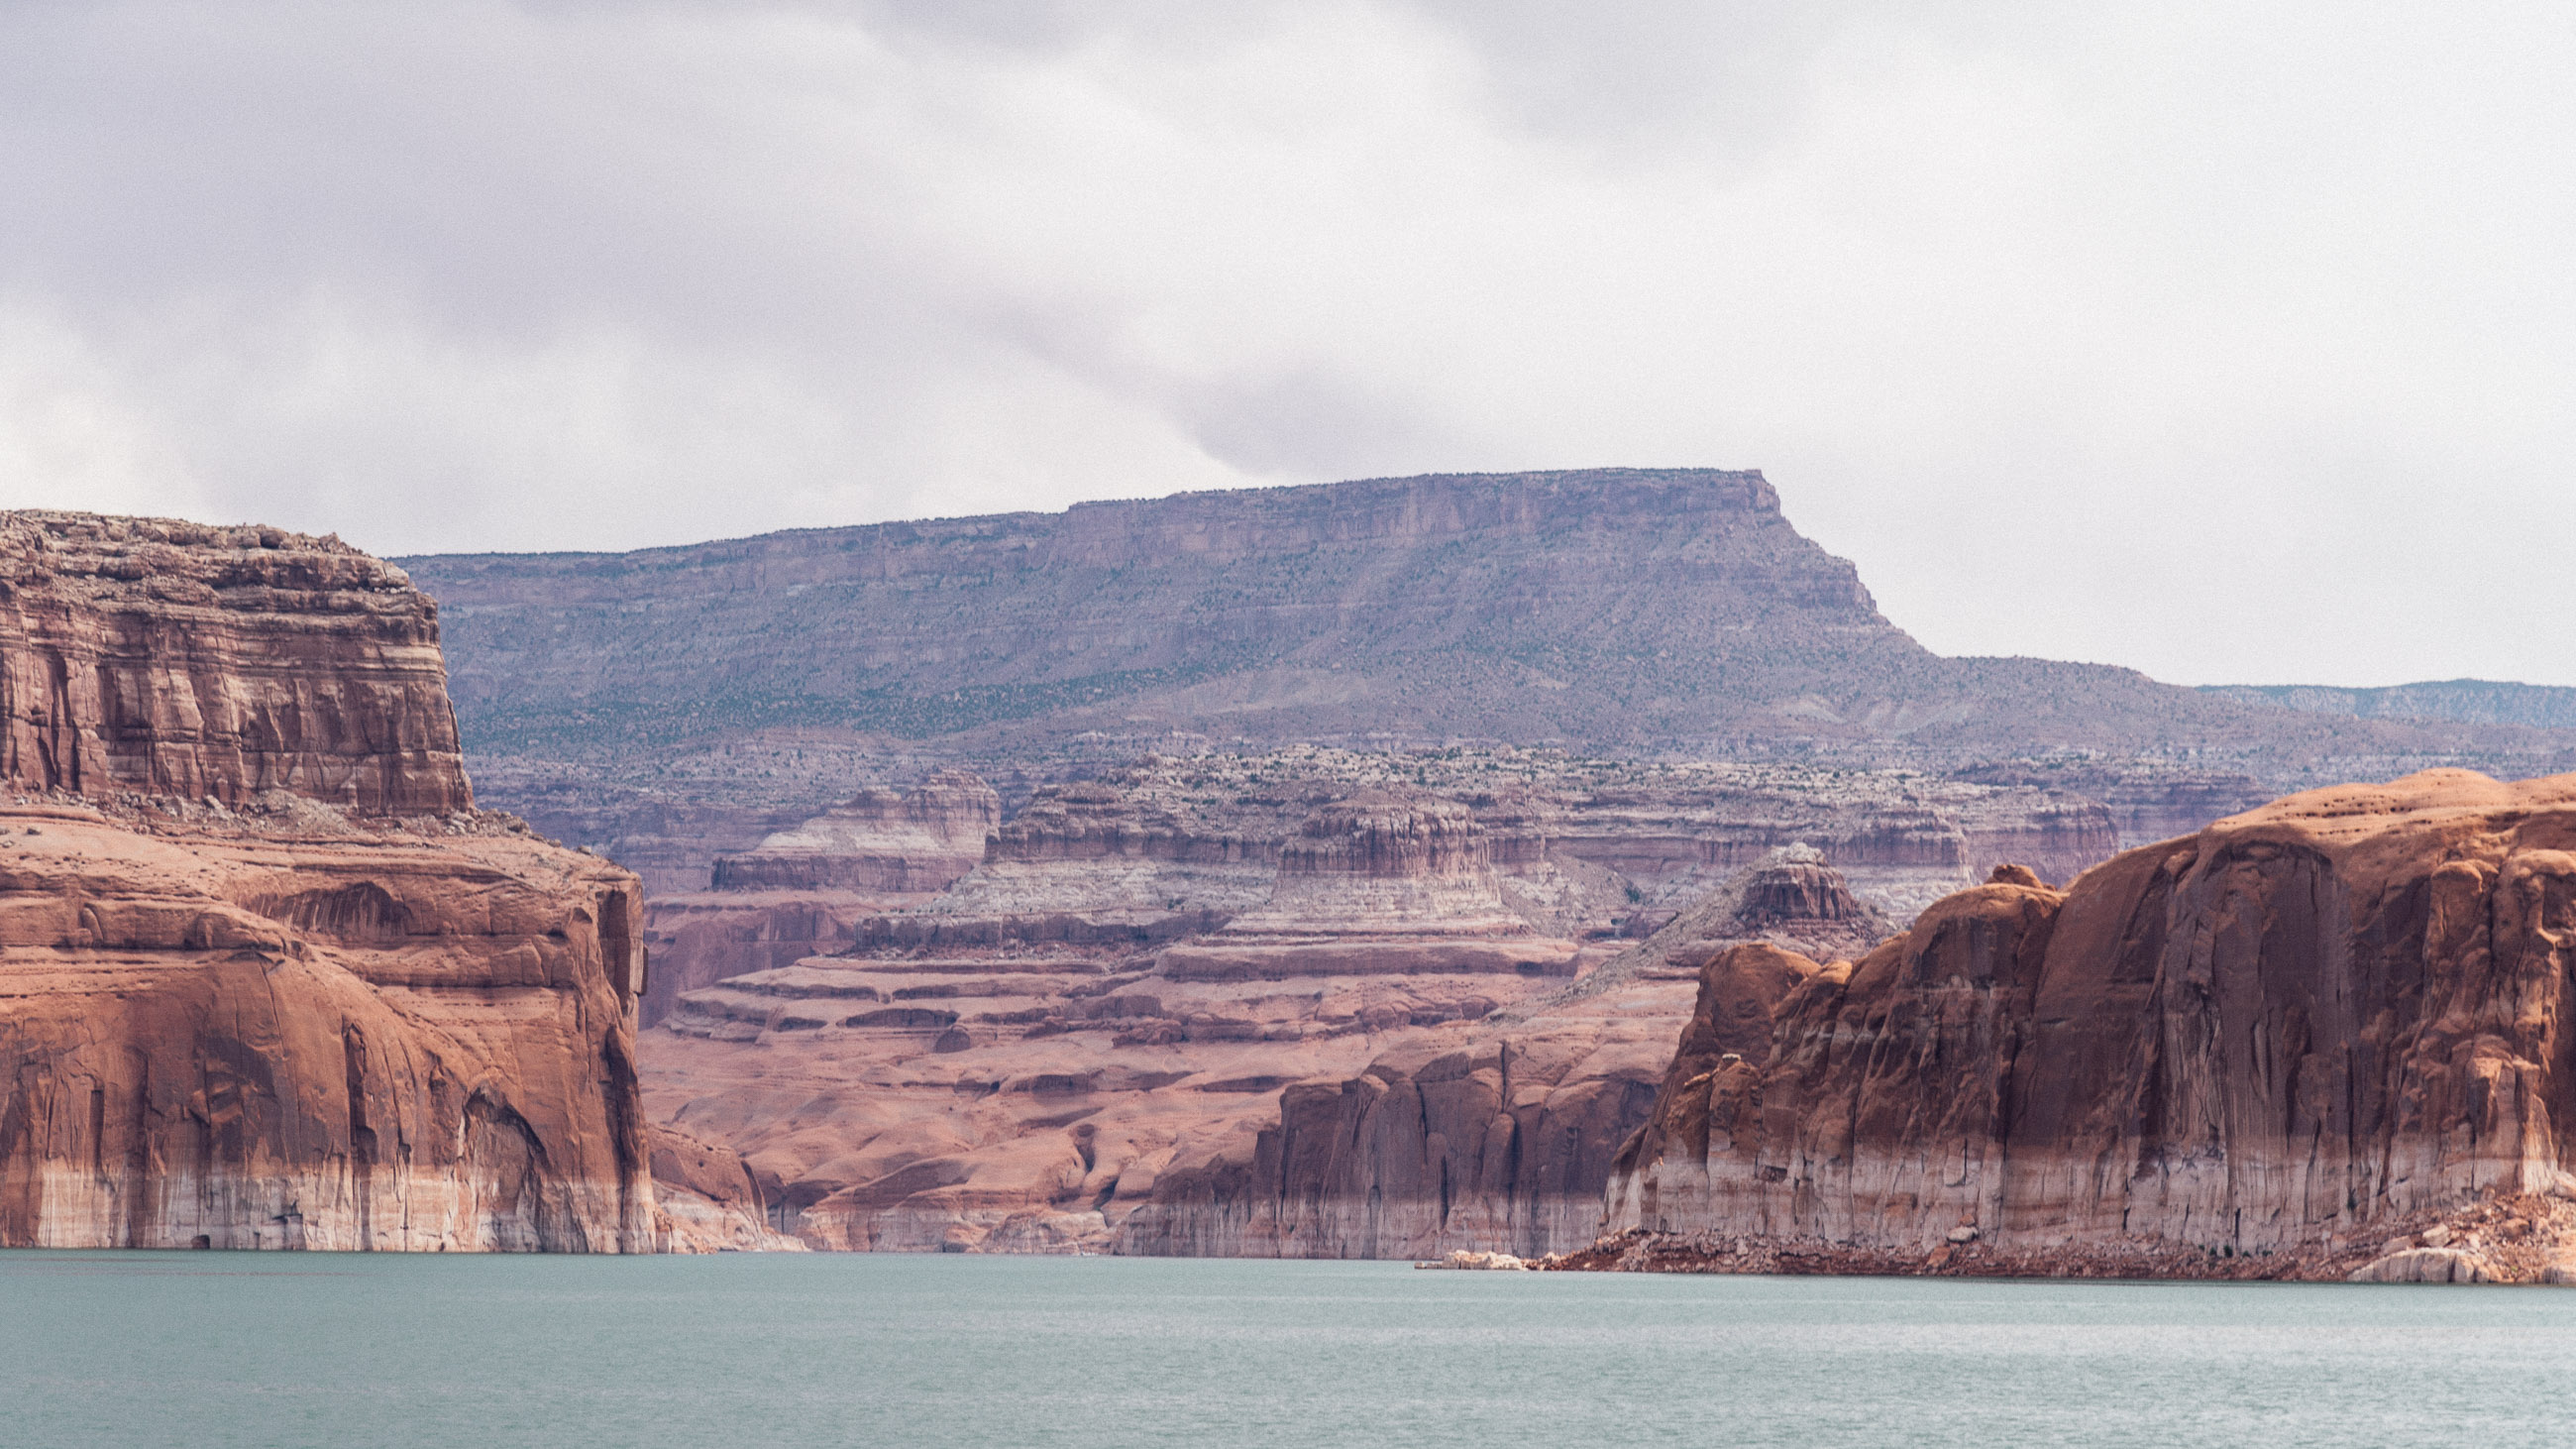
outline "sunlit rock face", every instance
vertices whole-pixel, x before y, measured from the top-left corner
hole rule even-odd
[[[2296,795],[2178,840],[2125,853],[2057,892],[2011,869],[1926,911],[1907,932],[1846,966],[1728,951],[1706,965],[1699,1004],[1644,1127],[1623,1150],[1606,1197],[1609,1226],[1686,1234],[1797,1237],[1866,1248],[1934,1249],[1959,1231],[2004,1249],[2131,1242],[2262,1253],[2343,1239],[2489,1193],[2547,1193],[2564,1184],[2576,1114],[2576,1051],[2565,1026],[2576,1003],[2576,776],[2503,784],[2461,770]],[[1747,973],[1795,977],[1758,1034],[1726,1007]]]

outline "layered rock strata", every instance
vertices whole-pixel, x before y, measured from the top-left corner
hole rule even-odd
[[[683,991],[857,945],[863,923],[886,912],[926,903],[978,865],[1000,820],[1000,798],[983,780],[964,772],[944,770],[908,794],[871,788],[823,815],[770,834],[751,850],[717,857],[711,890],[657,894],[648,908],[647,931],[657,968],[641,1007],[644,1025],[657,1023]]]
[[[647,1103],[655,1119],[741,1151],[760,1182],[774,1227],[831,1249],[1101,1250],[1173,1160],[1199,1158],[1275,1119],[1281,1090],[1292,1082],[1352,1077],[1391,1046],[1436,1036],[1549,986],[1548,979],[1418,958],[1377,973],[1249,972],[1218,978],[1158,971],[1155,947],[1015,940],[971,948],[884,948],[741,977],[685,994],[649,1039]]]
[[[909,793],[872,788],[819,817],[767,837],[753,850],[718,857],[711,882],[715,891],[820,890],[927,896],[945,889],[983,860],[987,841],[1001,823],[1001,801],[990,785],[969,772],[943,770]]]
[[[98,794],[123,790],[239,804],[273,788],[380,814],[442,814],[472,804],[441,661],[436,607],[399,569],[338,542],[259,527],[214,528],[177,521],[24,511],[0,513],[0,781],[26,789]]]
[[[1282,1094],[1275,1119],[1205,1155],[1181,1158],[1161,1173],[1153,1196],[1120,1224],[1120,1251],[1206,1255],[1428,1258],[1459,1250],[1538,1256],[1585,1245],[1599,1231],[1598,1184],[1607,1184],[1617,1146],[1647,1117],[1671,1026],[1689,1007],[1700,964],[1730,942],[1769,939],[1814,949],[1875,942],[1887,927],[1811,849],[1789,848],[1731,880],[1666,928],[1571,983],[1525,997],[1444,1036],[1394,1045],[1353,1077],[1296,1084]],[[1726,998],[1732,1021],[1761,1023],[1794,979],[1786,970],[1742,983]],[[1781,961],[1800,959],[1766,946]]]
[[[2566,1192],[2576,1106],[2569,923],[2576,920],[2576,776],[2503,784],[2463,771],[2432,771],[2391,783],[2308,792],[2106,863],[2060,892],[2013,871],[1932,907],[1905,934],[1852,963],[1819,966],[1739,947],[1714,959],[1648,1122],[1623,1149],[1605,1199],[1611,1228],[1699,1242],[1921,1257],[1974,1246],[2022,1262],[2133,1257],[2144,1272],[2180,1253],[2228,1262],[2251,1255],[2342,1252],[2488,1196]],[[1785,969],[1799,980],[1771,1007],[1767,1047],[1728,1003]]]
[[[658,1118],[743,1149],[776,1205],[772,1224],[826,1248],[1106,1249],[1170,1162],[1201,1162],[1275,1118],[1282,1089],[1295,1081],[1348,1079],[1392,1047],[1454,1039],[1458,1025],[1561,985],[1583,956],[1575,942],[1543,936],[1504,905],[1479,827],[1455,802],[1382,792],[1326,802],[1264,863],[1237,837],[1195,834],[1162,817],[1121,812],[1117,792],[1094,786],[1056,790],[998,835],[984,865],[936,908],[884,919],[861,949],[684,993],[656,1039],[652,1102]],[[1266,879],[1267,899],[1229,925],[1207,903],[1233,904]],[[1639,1066],[1635,1107],[1642,1108],[1650,1075]],[[1597,1170],[1581,1197],[1597,1200]]]
[[[659,1246],[671,1226],[655,1207],[637,1073],[634,1004],[646,981],[639,882],[624,869],[534,838],[517,820],[472,810],[444,690],[433,605],[390,567],[337,543],[270,530],[55,514],[0,516],[0,751],[10,789],[0,790],[0,1246],[642,1251]]]
[[[631,874],[530,838],[504,818],[458,814],[417,829],[342,821],[318,806],[262,814],[100,810],[58,796],[52,803],[0,804],[0,1246],[556,1251],[649,1251],[658,1242],[635,1064],[633,1000],[642,983],[639,891]]]
[[[1314,812],[1279,850],[1278,874],[1264,905],[1235,917],[1213,936],[1174,945],[1161,954],[1159,969],[1170,978],[1211,980],[1403,973],[1424,970],[1470,973],[1492,971],[1535,977],[1571,974],[1577,943],[1541,936],[1528,918],[1506,905],[1481,828],[1463,805],[1433,797],[1378,791],[1333,801]]]
[[[1360,790],[1246,761],[1170,761],[1119,778],[1045,789],[996,834],[985,861],[934,903],[860,922],[856,945],[679,995],[653,1038],[648,1091],[655,1119],[740,1149],[762,1177],[772,1226],[820,1246],[1418,1255],[1455,1246],[1545,1253],[1589,1241],[1611,1152],[1643,1117],[1700,964],[1727,940],[1778,939],[1811,951],[1861,950],[1893,928],[1890,914],[1860,899],[1821,850],[1769,847],[1644,943],[1618,937],[1642,892],[1628,877],[1555,850],[1537,815],[1489,791],[1466,801],[1381,779]],[[1949,880],[1962,834],[1954,823],[1922,875]],[[1822,801],[1823,819],[1866,820],[1862,806]],[[1799,816],[1759,806],[1767,840]],[[1477,818],[1478,798],[1508,823],[1491,830]],[[1351,1140],[1367,1151],[1318,1153],[1316,1144]],[[2037,800],[2036,792],[1983,791],[1969,797]]]

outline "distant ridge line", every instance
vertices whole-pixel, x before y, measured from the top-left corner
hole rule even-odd
[[[2202,691],[2250,704],[2267,704],[2312,713],[2367,719],[2419,719],[2546,728],[2576,728],[2576,687],[2548,686],[2465,678],[2374,687],[2310,685],[2201,685]]]

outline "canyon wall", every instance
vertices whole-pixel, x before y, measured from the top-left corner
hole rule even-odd
[[[1258,1128],[1293,1082],[1350,1076],[1390,1046],[1434,1039],[1571,977],[1582,953],[1575,942],[1548,937],[1504,905],[1475,823],[1455,802],[1379,791],[1323,802],[1266,864],[1246,867],[1240,838],[1195,832],[1155,809],[1119,812],[1116,790],[1066,786],[995,837],[983,866],[943,900],[869,924],[858,948],[682,993],[652,1039],[650,1098],[657,1120],[745,1153],[778,1228],[819,1247],[1003,1251],[1104,1249],[1167,1164]]]
[[[472,805],[442,665],[435,605],[400,570],[338,542],[258,527],[211,528],[184,522],[14,511],[0,520],[0,783],[97,795],[118,790],[239,802],[276,788],[378,814],[443,813]]]
[[[639,888],[625,871],[545,845],[489,817],[451,817],[429,832],[335,820],[320,810],[283,816],[98,810],[63,799],[0,807],[0,1246],[559,1251],[647,1251],[657,1240],[635,1061],[632,1003],[642,977]]]
[[[2010,869],[1925,911],[1909,931],[1851,964],[1784,963],[1793,982],[1757,1032],[1726,1002],[1782,975],[1778,957],[1741,949],[1715,957],[1646,1124],[1623,1149],[1606,1197],[1609,1226],[1711,1243],[1803,1243],[1922,1256],[1966,1241],[1999,1250],[2260,1255],[2349,1246],[2482,1196],[2560,1192],[2576,1126],[2576,962],[2576,776],[2503,784],[2460,770],[2301,794],[2095,867],[2062,893]]]
[[[2497,722],[2332,718],[2090,664],[1938,657],[1881,615],[1854,567],[1797,532],[1771,483],[1754,471],[1619,469],[1440,475],[1080,504],[1066,511],[820,529],[621,554],[445,555],[403,561],[437,598],[476,779],[488,800],[642,871],[653,891],[705,889],[712,861],[867,785],[912,782],[945,765],[973,769],[1016,804],[1027,790],[1151,752],[1262,751],[1304,741],[1370,748],[1521,744],[1637,759],[1685,756],[1943,772],[2044,756],[2046,769],[2144,767],[2114,803],[2127,845],[2166,837],[2288,790],[2454,762],[2514,775],[2576,768],[2576,732]],[[2255,777],[2255,795],[2213,802],[2193,775]],[[2053,880],[2046,841],[1998,847]]]
[[[433,605],[394,569],[327,539],[163,521],[23,513],[0,515],[0,689],[5,689],[7,785],[0,787],[0,1246],[646,1251],[663,1243],[636,1065],[635,1001],[645,984],[641,889],[628,871],[536,838],[512,818],[472,809],[443,685]]]
[[[646,1039],[645,1082],[653,1120],[745,1154],[775,1230],[817,1246],[1347,1255],[1496,1247],[1540,1253],[1589,1241],[1613,1151],[1644,1116],[1703,963],[1725,942],[1766,939],[1808,952],[1859,954],[1968,879],[1983,850],[2052,842],[2067,874],[2110,855],[2115,836],[2100,806],[2060,791],[1933,780],[1909,773],[1604,761],[1517,750],[1357,752],[1312,747],[1148,759],[1086,781],[1046,785],[988,838],[983,860],[939,895],[867,914],[858,895],[825,891],[708,893],[654,906],[656,991],[670,994]],[[665,941],[665,929],[740,932],[725,943]]]
[[[1738,942],[1782,943],[1817,950],[1867,948],[1887,933],[1884,917],[1851,895],[1841,877],[1812,850],[1790,847],[1735,877],[1651,938],[1592,969],[1570,985],[1528,995],[1444,1035],[1391,1044],[1365,1070],[1338,1080],[1299,1082],[1281,1094],[1275,1118],[1201,1152],[1177,1154],[1156,1176],[1151,1196],[1120,1220],[1114,1246],[1123,1253],[1224,1256],[1433,1257],[1459,1250],[1506,1251],[1529,1258],[1588,1245],[1600,1230],[1600,1192],[1620,1145],[1649,1115],[1672,1024],[1688,1008],[1698,966],[1724,947]],[[1725,1006],[1736,1020],[1761,1020],[1795,979],[1787,970],[1733,981]],[[1782,961],[1796,960],[1777,943],[1753,948]]]
[[[659,892],[650,898],[644,929],[657,966],[639,1009],[645,1026],[659,1022],[680,994],[718,981],[855,946],[864,923],[885,913],[932,900],[979,864],[1000,821],[1000,799],[986,782],[968,773],[942,770],[909,794],[871,788],[823,814],[770,833],[749,849],[716,856],[709,889]]]

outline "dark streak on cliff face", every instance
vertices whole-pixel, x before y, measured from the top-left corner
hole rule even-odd
[[[472,810],[443,681],[434,605],[396,569],[337,542],[264,528],[23,511],[0,516],[0,1246],[646,1251],[662,1242],[633,1049],[636,997],[645,984],[639,882],[622,869],[534,838],[517,820]]]
[[[472,806],[439,649],[436,605],[398,569],[338,542],[258,527],[217,528],[177,521],[44,512],[0,513],[0,780],[19,787],[99,794],[122,790],[239,802],[276,788],[375,814],[443,813]]]
[[[2576,859],[2576,776],[2503,785],[2463,771],[2433,771],[2388,784],[2311,792],[2102,864],[2061,893],[2006,875],[1927,910],[1910,931],[1847,967],[1795,963],[1806,980],[1776,1003],[1767,1053],[1718,1041],[1711,1013],[1744,972],[1771,967],[1740,948],[1707,966],[1700,1005],[1644,1129],[1624,1148],[1607,1197],[1612,1228],[1923,1253],[1960,1231],[2005,1250],[2197,1248],[2228,1255],[2300,1250],[2351,1241],[2482,1195],[2560,1191],[2576,1125],[2576,973],[2570,966]]]

